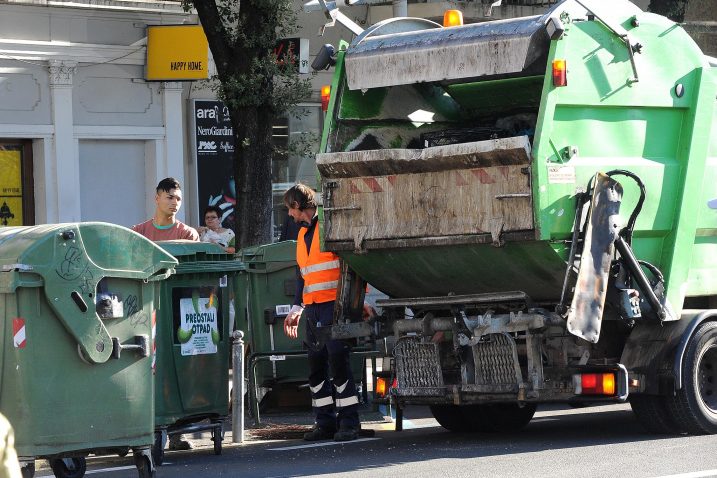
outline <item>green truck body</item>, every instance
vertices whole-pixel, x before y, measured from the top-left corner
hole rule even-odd
[[[704,55],[682,27],[622,0],[605,2],[566,0],[539,16],[445,28],[420,19],[393,19],[369,28],[336,52],[334,77],[318,165],[323,191],[322,242],[324,249],[336,252],[348,267],[341,281],[334,336],[372,335],[389,345],[398,385],[389,394],[396,405],[426,402],[443,425],[450,429],[518,427],[529,422],[535,402],[630,399],[639,418],[655,431],[717,432],[717,401],[712,402],[711,371],[715,361],[717,306],[717,119],[717,63]],[[357,320],[355,274],[386,294],[381,315],[370,326]],[[611,392],[584,388],[583,382],[607,374],[616,381]],[[559,66],[567,65],[563,82]]]

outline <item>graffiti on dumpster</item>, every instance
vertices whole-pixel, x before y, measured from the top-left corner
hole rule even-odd
[[[80,282],[77,287],[85,294],[89,294],[95,290],[95,286],[94,277],[92,272],[88,266],[80,278]]]
[[[129,294],[124,304],[124,308],[127,312],[127,316],[130,322],[130,325],[134,328],[141,326],[147,327],[148,325],[149,316],[140,308],[137,295]]]
[[[68,281],[74,280],[81,276],[86,271],[87,267],[86,261],[81,250],[74,246],[70,246],[67,251],[62,262],[60,264],[56,271],[59,277]]]
[[[130,316],[129,315],[130,325],[134,328],[140,326],[149,327],[149,317],[144,311],[140,311]]]
[[[124,306],[127,312],[127,316],[130,317],[134,315],[139,310],[138,303],[138,299],[136,295],[130,294],[127,298]]]

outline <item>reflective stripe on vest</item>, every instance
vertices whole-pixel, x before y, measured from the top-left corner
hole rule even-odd
[[[339,268],[340,264],[338,259],[333,261],[326,262],[324,263],[316,264],[301,268],[301,272],[302,276],[310,274],[310,273],[322,271],[334,268]]]
[[[319,225],[317,224],[314,228],[311,250],[307,251],[305,237],[307,228],[300,228],[297,240],[297,263],[304,280],[303,299],[304,304],[323,303],[336,300],[336,290],[340,273],[340,263],[338,257],[330,252],[322,252],[320,248]]]
[[[324,291],[333,289],[337,289],[338,281],[330,281],[328,282],[318,283],[309,285],[304,287],[304,294],[307,294],[318,291]]]

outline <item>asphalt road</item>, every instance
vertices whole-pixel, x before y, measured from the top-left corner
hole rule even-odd
[[[426,417],[426,409],[417,407],[408,411],[404,432],[394,432],[389,424],[371,423],[366,426],[376,430],[375,437],[344,444],[324,442],[310,444],[299,440],[265,441],[251,440],[242,445],[232,445],[230,435],[226,437],[222,456],[215,456],[207,441],[199,439],[200,448],[187,452],[166,452],[164,465],[158,469],[157,477],[305,477],[316,476],[357,477],[551,477],[697,478],[717,475],[717,436],[657,436],[648,434],[639,426],[627,404],[575,409],[565,408],[539,410],[530,425],[523,432],[503,435],[487,434],[456,434],[445,431],[432,418]],[[126,458],[88,458],[88,473],[103,478],[137,477],[130,455]],[[48,469],[38,470],[37,477],[52,476]]]

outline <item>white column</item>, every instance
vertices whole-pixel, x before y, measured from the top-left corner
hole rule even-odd
[[[59,222],[59,214],[57,200],[56,166],[54,159],[53,142],[52,137],[47,136],[40,139],[33,140],[33,173],[35,185],[35,224],[47,224]]]
[[[166,169],[162,176],[157,178],[152,188],[162,179],[169,176],[176,178],[182,186],[185,198],[188,190],[185,179],[184,148],[185,144],[182,100],[183,84],[179,82],[164,82],[162,86],[163,102],[163,115],[165,131],[164,150],[164,165]],[[187,205],[186,200],[176,217],[181,221],[185,223]]]
[[[73,137],[74,129],[72,94],[72,83],[77,63],[72,61],[50,60],[49,65],[50,87],[52,111],[52,120],[54,128],[54,144],[55,180],[57,222],[73,222],[81,220],[79,165],[77,143]],[[53,182],[53,178],[47,177],[47,183]],[[48,202],[55,198],[47,197]]]

